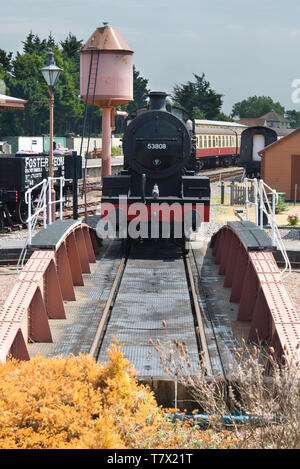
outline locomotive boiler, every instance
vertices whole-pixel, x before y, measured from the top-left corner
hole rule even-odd
[[[125,238],[153,238],[164,237],[182,241],[188,238],[189,233],[197,228],[201,222],[209,220],[210,190],[210,179],[195,174],[196,166],[196,144],[194,123],[183,110],[173,106],[166,93],[162,92],[150,92],[148,100],[148,105],[135,111],[127,120],[127,125],[123,138],[124,168],[119,174],[103,178],[101,213],[101,219],[115,226],[117,236]]]

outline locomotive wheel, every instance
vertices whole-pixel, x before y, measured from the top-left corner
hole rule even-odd
[[[203,169],[204,167],[204,162],[200,160],[197,160],[197,171],[199,171]]]

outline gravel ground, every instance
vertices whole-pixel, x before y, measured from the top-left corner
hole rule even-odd
[[[282,279],[286,289],[298,315],[300,320],[300,271],[293,271],[292,273]]]
[[[1,269],[0,267],[0,306],[1,308],[4,304],[17,279],[18,275],[15,268],[6,268],[2,267]]]

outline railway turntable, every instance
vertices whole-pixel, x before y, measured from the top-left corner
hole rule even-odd
[[[197,372],[200,355],[204,357],[208,377],[218,375],[227,381],[231,379],[229,369],[235,369],[235,350],[241,338],[251,342],[263,341],[273,346],[279,358],[285,350],[291,357],[299,342],[299,320],[280,280],[280,273],[272,256],[273,246],[269,237],[250,222],[228,222],[211,239],[204,236],[195,243],[191,242],[189,252],[169,240],[144,240],[131,245],[130,250],[124,253],[120,240],[104,239],[99,250],[91,240],[96,235],[91,225],[69,219],[55,222],[34,237],[30,247],[33,251],[1,311],[0,359],[4,361],[10,356],[19,359],[29,359],[39,354],[49,357],[75,355],[88,353],[100,362],[108,361],[107,350],[115,338],[121,346],[121,350],[137,371],[137,379],[150,385],[159,403],[166,407],[189,408],[190,398],[183,386],[177,385],[176,375],[164,370],[156,346],[167,348],[178,341],[187,347],[190,365],[186,372],[193,374]]]
[[[167,345],[169,341],[173,342],[179,339],[188,347],[193,363],[198,363],[199,353],[194,324],[194,319],[186,277],[184,261],[181,249],[173,245],[160,248],[155,246],[155,253],[151,244],[144,243],[139,245],[129,257],[126,263],[121,284],[112,311],[98,359],[102,361],[106,359],[106,351],[114,336],[122,346],[122,350],[127,359],[133,362],[135,367],[139,374],[139,379],[155,379],[166,378],[159,355],[151,345],[157,343]]]

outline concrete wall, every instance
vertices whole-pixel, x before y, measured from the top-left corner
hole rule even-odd
[[[2,139],[6,141],[11,145],[12,149],[12,153],[16,153],[18,151],[34,151],[40,153],[44,152],[43,151],[43,137],[38,137],[34,136],[30,137],[25,136],[19,137],[21,136],[14,136],[10,137],[5,137]]]
[[[99,159],[88,159],[87,162],[87,177],[90,178],[101,178],[101,171],[102,161],[99,157]],[[119,156],[115,157],[111,157],[111,168],[112,174],[116,174],[117,173],[122,169],[123,169],[123,156]],[[83,157],[82,166],[84,169],[85,167],[85,160]]]
[[[66,147],[73,150],[77,151],[78,155],[80,153],[81,141],[81,137],[67,137],[66,140]],[[94,150],[94,148],[102,148],[102,138],[95,138],[91,137],[90,139],[89,146],[89,152]],[[122,144],[122,139],[118,138],[112,137],[111,141],[113,142],[111,143],[113,147],[117,147]],[[88,142],[88,138],[84,138],[83,143],[83,149],[82,154],[84,155],[87,149]]]

